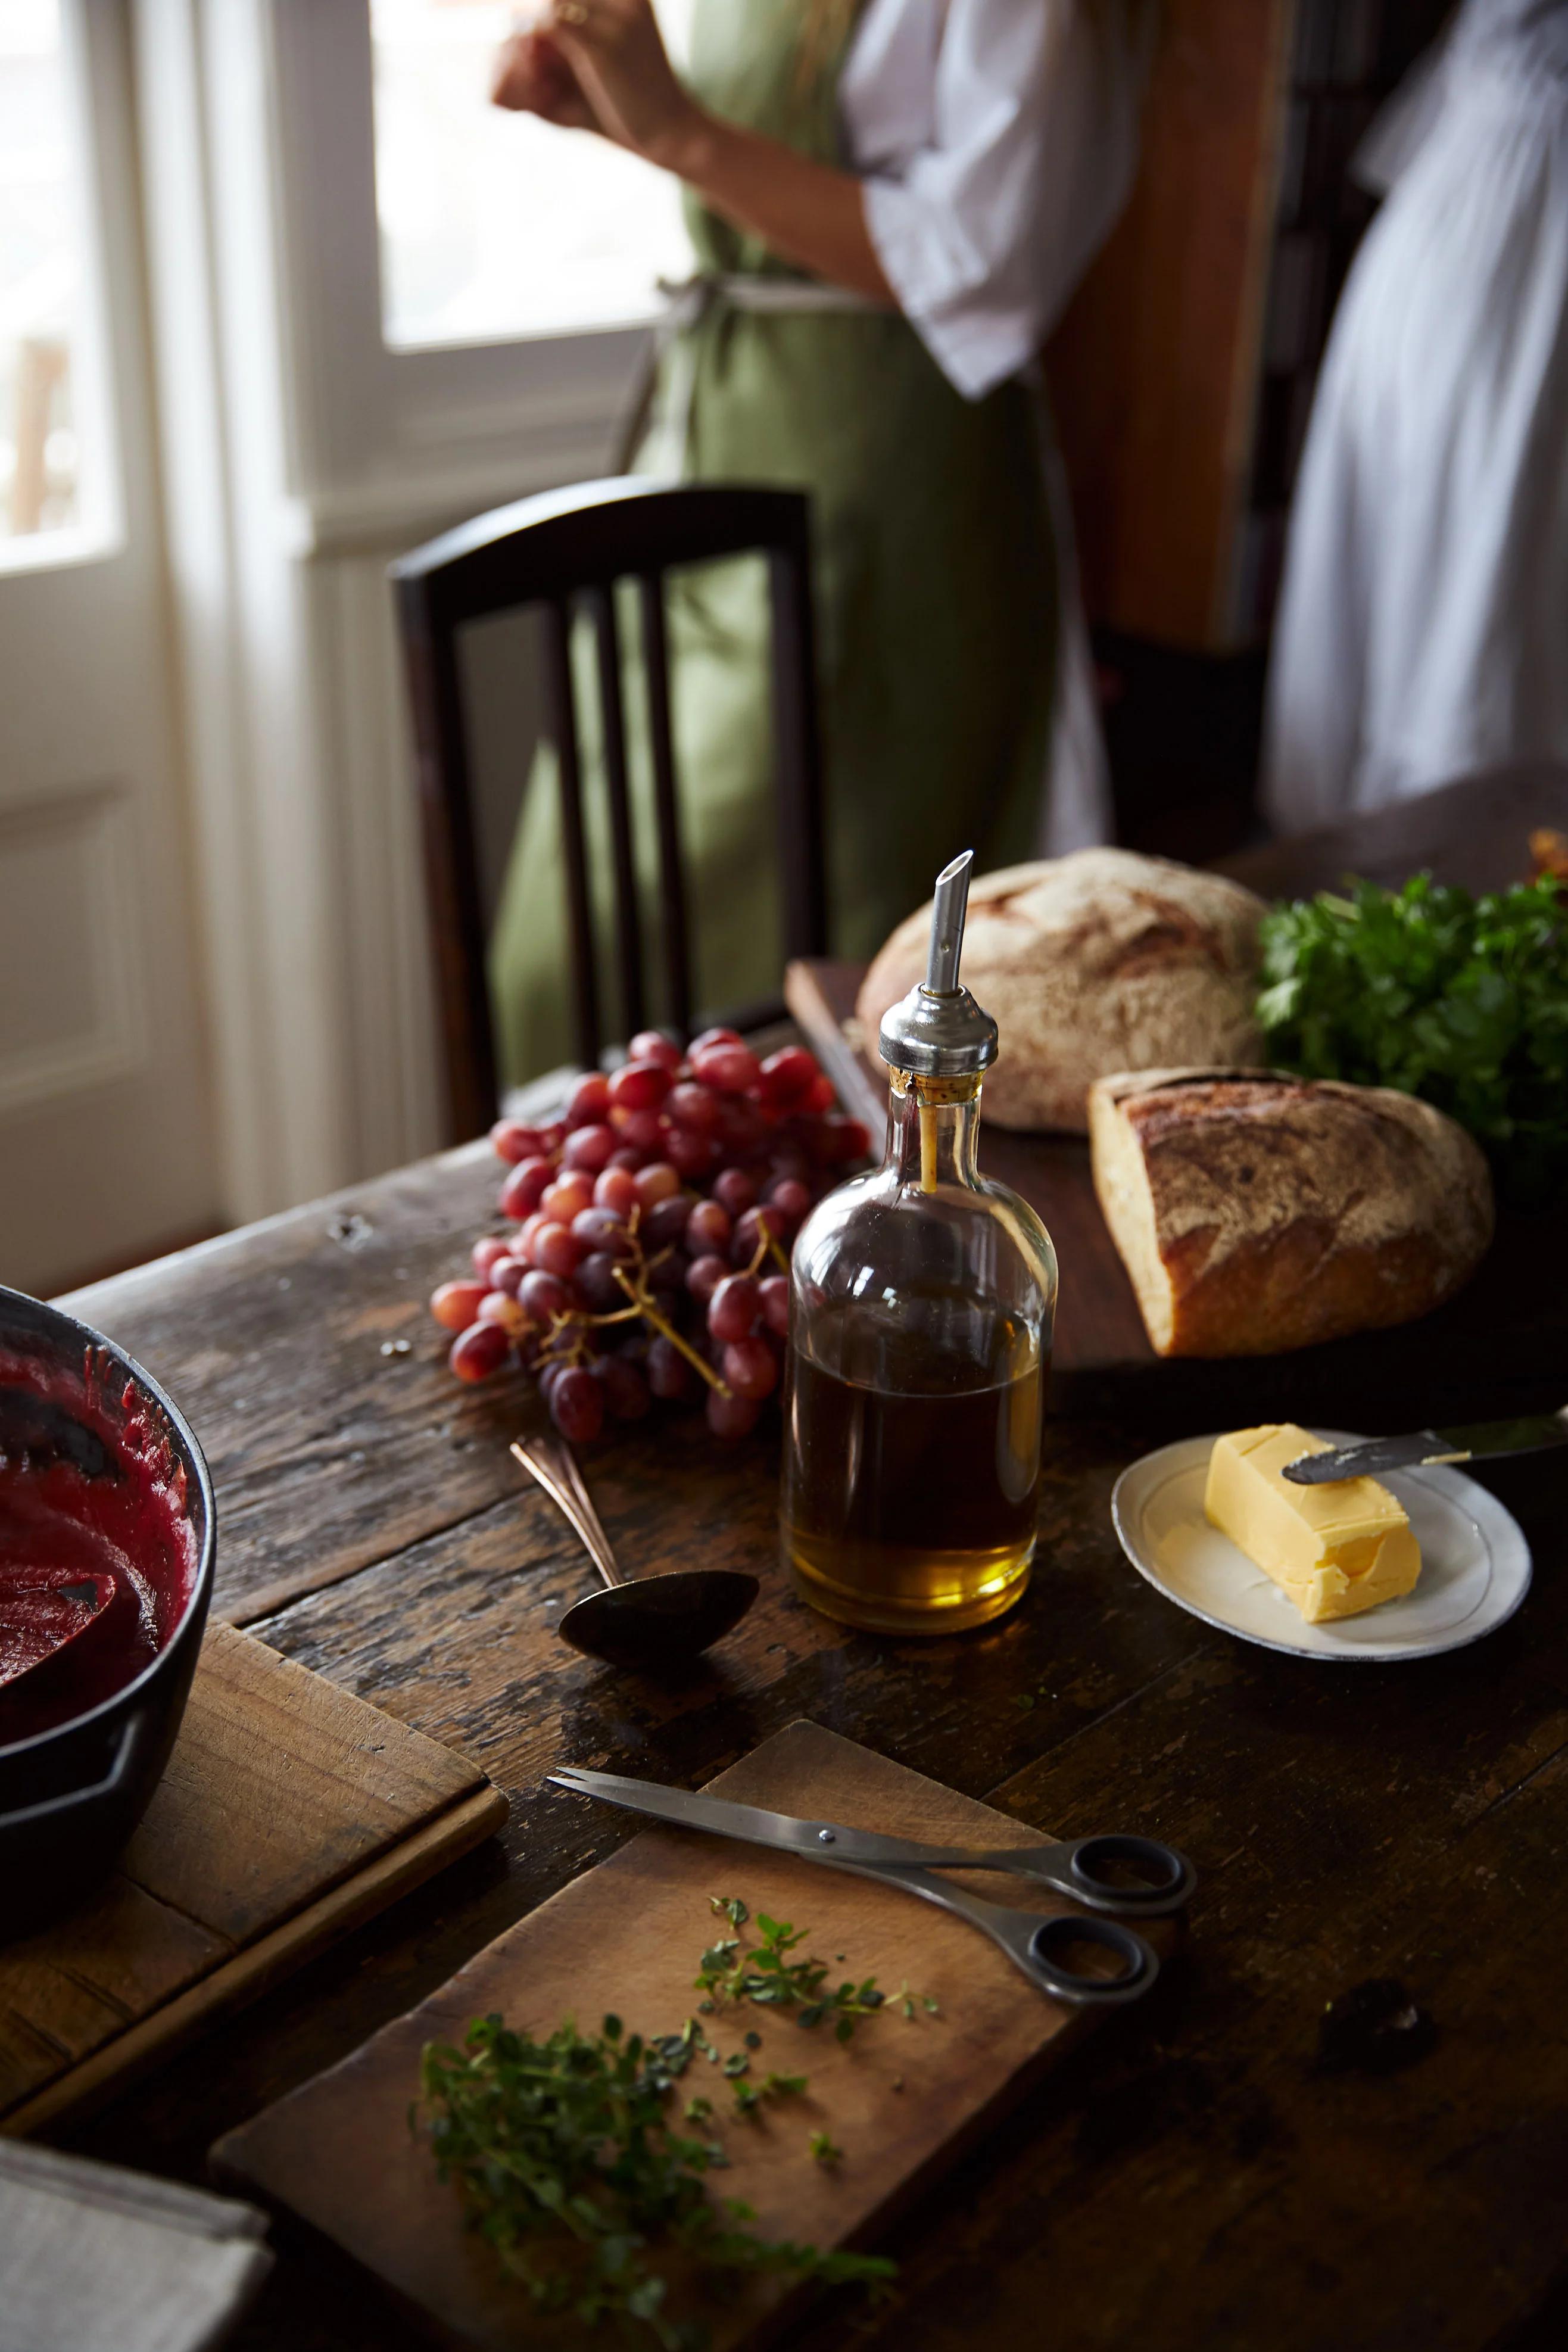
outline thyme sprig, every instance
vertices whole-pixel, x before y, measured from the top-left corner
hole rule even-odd
[[[737,1933],[716,1940],[702,1955],[695,1986],[705,1998],[699,2007],[707,2014],[735,2001],[792,2011],[796,2023],[811,2029],[831,2016],[835,2038],[843,2043],[852,2037],[858,2021],[883,2009],[889,1998],[870,1976],[857,1984],[848,1979],[830,1987],[828,1962],[814,1955],[791,1958],[809,1932],[759,1912],[755,1920],[758,1940],[748,1947],[741,1933],[752,1916],[741,1898],[712,1896],[710,1909],[727,1919]],[[896,1996],[907,2018],[915,2014],[907,1985]]]
[[[655,2247],[679,2248],[712,2284],[762,2271],[877,2287],[895,2275],[895,2264],[883,2259],[758,2238],[748,2229],[755,2211],[741,2200],[710,2196],[706,2176],[728,2163],[721,2142],[677,2128],[672,2116],[672,2092],[696,2053],[716,2055],[693,2019],[677,2033],[643,2039],[607,2015],[598,2035],[582,2035],[570,2021],[538,2042],[492,2015],[472,2024],[462,2047],[427,2045],[422,2066],[423,2120],[441,2178],[457,2184],[473,2225],[543,2314],[570,2314],[590,2326],[610,2318],[641,2324],[664,2352],[699,2352],[706,2330],[666,2311],[667,2280],[648,2260]],[[756,2095],[780,2095],[805,2086],[800,2078],[768,2077]],[[711,2117],[711,2103],[700,2096],[686,2103],[685,2119],[700,2126]]]

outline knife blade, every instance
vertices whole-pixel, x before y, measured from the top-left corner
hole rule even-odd
[[[1318,1485],[1411,1466],[1448,1464],[1531,1452],[1568,1444],[1568,1408],[1552,1413],[1451,1428],[1429,1428],[1305,1454],[1284,1465],[1282,1475],[1299,1485]]]

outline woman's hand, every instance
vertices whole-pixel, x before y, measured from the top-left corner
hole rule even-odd
[[[706,119],[672,68],[650,0],[552,0],[546,36],[570,67],[581,96],[607,136],[650,161],[679,172],[695,134],[700,133]]]
[[[550,0],[547,13],[528,29],[516,30],[498,53],[492,81],[493,102],[565,126],[594,130],[684,180],[718,211],[806,270],[892,309],[897,303],[866,226],[862,184],[854,175],[797,152],[773,139],[706,113],[686,91],[672,68],[649,0]]]
[[[509,110],[531,112],[561,127],[594,130],[601,128],[570,67],[547,31],[537,26],[515,29],[497,52],[492,72],[490,102]]]

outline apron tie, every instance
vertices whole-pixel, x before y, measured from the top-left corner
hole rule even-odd
[[[717,306],[758,315],[845,314],[864,313],[892,315],[889,306],[848,289],[812,280],[765,277],[758,274],[698,271],[681,280],[658,279],[655,285],[664,306],[653,329],[632,387],[624,422],[616,437],[613,471],[625,474],[650,419],[655,385],[666,353],[672,355],[658,449],[644,472],[678,480],[684,476],[696,377],[696,331]]]

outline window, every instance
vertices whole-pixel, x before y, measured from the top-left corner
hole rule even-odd
[[[486,99],[491,59],[513,21],[514,9],[489,0],[370,0],[374,75],[375,167],[383,338],[390,350],[407,352],[635,324],[656,311],[656,279],[685,276],[691,263],[674,182],[603,141],[493,109]],[[660,0],[660,18],[674,52],[683,51],[694,0]]]
[[[105,446],[88,394],[93,352],[89,346],[89,278],[82,142],[72,24],[57,0],[0,0],[0,567],[80,551],[83,528],[91,520],[92,463],[101,464]]]

